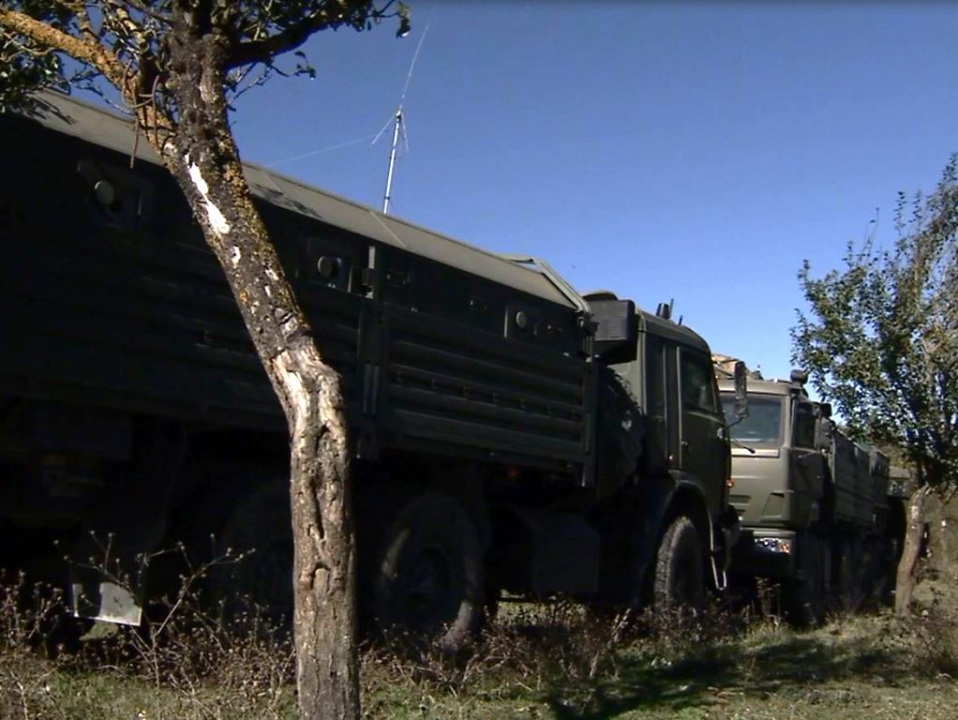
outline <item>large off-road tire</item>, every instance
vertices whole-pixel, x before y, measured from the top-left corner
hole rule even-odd
[[[21,627],[20,632],[31,627],[36,632],[30,633],[28,640],[31,645],[41,648],[50,659],[54,659],[62,653],[68,655],[78,652],[81,646],[81,637],[94,626],[93,620],[73,616],[66,598],[49,585],[42,581],[35,584],[24,584],[20,589],[20,597],[16,603]]]
[[[880,606],[884,589],[886,564],[884,558],[886,551],[882,538],[872,536],[863,541],[863,607],[869,609]]]
[[[898,562],[901,556],[902,544],[900,539],[892,537],[885,540],[884,575],[884,582],[879,599],[880,602],[883,606],[890,607],[894,606],[897,577]]]
[[[670,524],[661,538],[657,552],[653,583],[653,604],[656,609],[678,609],[700,614],[704,607],[705,593],[705,560],[698,532],[692,520],[686,516],[678,516]]]
[[[424,492],[408,498],[386,517],[374,556],[361,559],[363,573],[361,599],[365,615],[372,620],[381,635],[412,641],[416,645],[432,641],[445,650],[455,650],[467,644],[478,631],[483,621],[485,580],[482,545],[474,523],[458,501],[449,496],[434,492]]]
[[[836,607],[836,590],[834,581],[835,569],[835,563],[834,552],[831,538],[827,536],[823,536],[819,538],[821,544],[822,580],[822,617],[835,611]]]
[[[293,614],[293,596],[292,579],[293,547],[288,488],[285,484],[277,482],[254,490],[245,496],[228,516],[221,529],[217,542],[224,560],[212,568],[207,585],[213,601],[221,606],[227,619],[232,620],[248,612],[255,612],[278,629],[290,628]]]
[[[792,626],[804,628],[817,625],[823,619],[825,604],[825,563],[823,555],[823,543],[818,537],[811,535],[803,535],[797,545],[799,578],[783,582],[781,590],[786,618]]]
[[[860,538],[854,537],[843,539],[841,546],[839,564],[839,577],[840,605],[845,612],[856,612],[861,606],[865,596],[864,589],[863,554]]]

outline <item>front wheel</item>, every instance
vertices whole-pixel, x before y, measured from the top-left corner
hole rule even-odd
[[[293,615],[293,554],[294,548],[290,516],[289,492],[285,483],[273,482],[256,489],[240,500],[223,524],[218,541],[224,560],[211,568],[208,585],[212,601],[220,606],[225,615],[231,622],[251,611],[277,630],[289,629]]]
[[[367,609],[381,633],[395,632],[417,642],[434,641],[445,650],[455,650],[468,642],[481,626],[484,610],[484,574],[482,546],[474,524],[465,509],[453,497],[433,492],[425,492],[411,498],[394,512],[386,525],[366,583],[372,590]]]
[[[704,559],[698,531],[691,519],[686,516],[678,516],[671,523],[662,537],[657,553],[655,569],[653,600],[655,608],[686,609],[700,614],[704,606],[705,592]]]

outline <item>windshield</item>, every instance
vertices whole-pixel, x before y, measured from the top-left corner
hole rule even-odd
[[[745,444],[781,444],[782,397],[761,397],[750,395],[748,401],[748,416],[740,422],[736,423],[734,395],[722,394],[722,401],[723,411],[733,439]]]

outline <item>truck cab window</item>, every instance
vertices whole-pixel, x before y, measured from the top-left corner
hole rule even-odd
[[[645,343],[645,368],[644,389],[645,411],[649,420],[647,436],[648,450],[650,457],[650,466],[665,468],[668,464],[671,451],[668,429],[668,414],[666,359],[666,348],[660,337],[648,334]]]
[[[681,395],[684,410],[697,410],[715,414],[717,410],[715,395],[713,387],[713,379],[711,362],[705,358],[684,350],[680,354]]]
[[[722,393],[722,403],[725,416],[730,428],[731,436],[734,440],[748,444],[781,444],[781,426],[782,406],[781,397],[764,397],[756,395],[749,395],[749,415],[739,422],[735,416],[734,405],[734,393]]]
[[[665,422],[666,418],[665,358],[663,345],[659,339],[653,336],[648,336],[646,343],[646,411],[650,418],[656,419]]]

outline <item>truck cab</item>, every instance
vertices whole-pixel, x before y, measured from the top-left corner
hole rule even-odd
[[[639,359],[614,368],[630,388],[637,403],[647,413],[647,468],[668,471],[681,481],[689,481],[699,487],[711,510],[720,511],[727,499],[727,479],[729,471],[729,444],[725,438],[725,420],[706,342],[693,331],[661,317],[639,310],[638,314],[639,328]]]
[[[668,306],[661,306],[655,314],[637,309],[637,353],[633,360],[612,366],[638,407],[643,408],[645,421],[641,469],[641,505],[646,508],[647,528],[661,535],[673,517],[684,515],[693,520],[704,544],[712,586],[724,590],[730,553],[738,527],[728,505],[730,457],[726,426],[708,344],[692,330],[672,321]],[[651,537],[645,547],[656,548],[659,544]]]
[[[830,404],[812,401],[805,390],[806,373],[796,370],[788,380],[749,380],[749,416],[737,422],[731,417],[734,399],[731,381],[718,375],[722,402],[730,427],[733,487],[729,498],[742,524],[743,536],[733,556],[732,573],[740,579],[766,578],[778,582],[784,611],[799,624],[819,621],[827,601],[836,599],[847,609],[855,609],[867,595],[887,596],[886,588],[897,560],[896,530],[889,520],[888,459],[881,451],[850,440],[832,421]]]
[[[768,537],[767,547],[773,548],[780,544],[776,538],[787,545],[795,530],[806,529],[819,519],[824,477],[824,459],[815,444],[822,415],[817,405],[811,402],[799,383],[758,380],[749,383],[749,416],[737,423],[732,413],[734,399],[731,388],[723,381],[721,395],[723,408],[729,420],[733,462],[733,489],[729,499],[745,528],[763,528],[759,533]]]
[[[767,578],[779,583],[783,608],[787,618],[800,625],[817,622],[822,616],[831,570],[827,517],[827,440],[831,428],[827,408],[811,401],[804,389],[805,374],[795,370],[788,381],[756,379],[748,381],[748,416],[736,422],[732,416],[734,397],[730,382],[720,378],[722,404],[729,422],[732,460],[732,488],[730,499],[742,525],[742,538],[735,550],[731,571],[739,579]]]

